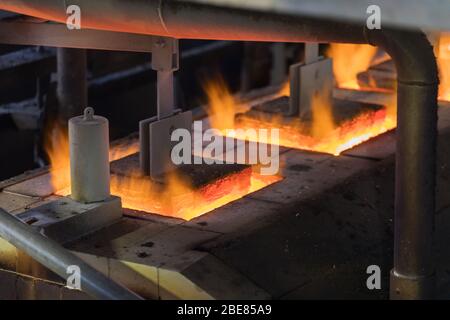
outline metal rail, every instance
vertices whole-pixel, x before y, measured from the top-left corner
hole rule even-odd
[[[94,298],[108,300],[141,300],[142,298],[104,275],[86,263],[81,259],[52,240],[47,238],[31,227],[16,218],[4,210],[0,208],[0,236],[7,241],[18,248],[49,269],[65,279],[68,275],[67,273],[69,266],[77,266],[80,270],[80,279],[81,289]]]
[[[446,0],[333,0],[248,0],[244,1],[240,0],[180,0],[184,2],[200,3],[202,4],[261,11],[282,14],[304,16],[317,17],[349,21],[357,23],[364,23],[368,17],[367,8],[372,5],[378,5],[381,10],[381,17],[383,25],[412,28],[422,27],[428,29],[441,29],[450,30],[450,19],[448,19],[450,11],[450,2]]]

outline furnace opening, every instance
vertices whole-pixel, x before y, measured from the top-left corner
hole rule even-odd
[[[125,140],[112,144],[110,150],[111,172],[111,193],[121,198],[123,207],[141,211],[189,220],[204,214],[266,187],[281,180],[281,175],[262,175],[258,165],[200,165],[184,166],[179,170],[169,173],[163,181],[155,181],[142,174],[139,168],[138,152],[139,144],[137,138]],[[50,165],[51,183],[55,194],[62,196],[70,195],[70,164],[68,142],[68,137],[65,129],[61,126],[56,125],[48,131],[46,142],[46,150],[50,159]]]

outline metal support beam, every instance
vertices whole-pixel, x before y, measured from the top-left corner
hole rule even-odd
[[[179,67],[179,56],[178,39],[160,37],[153,41],[152,56],[152,69],[157,71],[157,113],[158,121],[173,115],[175,109],[175,105],[174,79],[173,74]]]
[[[391,273],[390,299],[430,299],[434,297],[435,281],[435,270],[433,248],[433,240],[435,205],[436,144],[437,128],[437,105],[436,101],[437,91],[436,86],[411,84],[398,82],[398,90],[401,106],[398,110],[396,167],[396,181],[394,267]]]
[[[23,45],[33,45],[68,48],[89,49],[122,51],[135,52],[151,52],[152,46],[152,36],[108,31],[86,29],[74,30],[69,30],[64,24],[40,22],[41,23],[22,21],[11,21],[0,21],[0,44]]]
[[[62,119],[67,120],[78,115],[83,113],[83,111],[87,106],[87,63],[86,50],[82,49],[75,49],[59,48],[57,51],[57,92],[59,115]]]
[[[278,85],[282,84],[285,80],[286,76],[286,69],[287,65],[286,60],[286,43],[275,43],[271,46],[272,56],[272,60],[273,62],[271,72],[271,85]]]
[[[390,55],[395,63],[397,71],[397,131],[395,208],[394,255],[394,266],[391,273],[390,299],[433,299],[435,284],[435,271],[433,247],[435,204],[437,120],[438,69],[432,46],[424,33],[385,29],[383,30],[366,30],[366,36],[369,43],[380,47]]]

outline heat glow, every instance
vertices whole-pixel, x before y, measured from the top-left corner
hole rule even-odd
[[[386,108],[376,111],[368,111],[358,115],[354,118],[337,125],[334,121],[331,106],[326,102],[317,97],[313,101],[312,110],[313,115],[311,123],[304,123],[298,119],[294,119],[287,122],[285,116],[274,114],[269,116],[262,116],[258,118],[248,116],[241,114],[237,116],[233,127],[226,129],[280,129],[279,145],[287,147],[339,155],[340,153],[396,127],[396,101],[395,96]],[[233,97],[227,87],[220,88],[222,100],[218,95],[208,94],[209,99],[208,103],[210,116],[214,115],[217,109],[222,108],[222,117],[227,118],[235,117],[236,113],[234,106],[243,104],[237,98]],[[285,84],[279,92],[280,96],[289,95],[289,84]],[[232,136],[241,139],[252,140],[248,137]],[[211,87],[215,88],[223,82],[204,87]],[[226,131],[221,126],[221,133],[226,135]],[[216,122],[212,121],[213,127]]]
[[[369,68],[375,56],[377,49],[376,47],[370,45],[354,44],[339,44],[331,43],[327,55],[333,59],[333,71],[338,87],[350,89],[360,89],[357,78],[358,73],[365,71]]]
[[[438,57],[438,63],[440,75],[439,99],[447,101],[450,101],[450,33],[442,33],[439,41],[439,52],[437,53]]]
[[[280,176],[263,176],[255,169],[250,167],[242,171],[230,175],[199,188],[194,188],[186,177],[175,173],[169,174],[165,184],[154,182],[147,177],[143,177],[137,169],[131,169],[127,175],[111,174],[111,194],[121,197],[123,206],[125,208],[160,214],[189,220],[250,194],[280,180]],[[47,132],[46,143],[46,151],[50,160],[50,168],[51,184],[55,193],[62,196],[70,195],[70,167],[69,148],[67,131],[61,126],[56,125]],[[110,151],[110,162],[135,153],[139,150],[138,140],[112,144]]]

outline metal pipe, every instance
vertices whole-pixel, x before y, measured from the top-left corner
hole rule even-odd
[[[4,210],[0,208],[0,236],[7,241],[18,248],[46,267],[60,276],[64,279],[68,276],[67,272],[69,266],[77,266],[80,270],[80,277],[81,289],[96,299],[119,300],[141,300],[142,298],[112,280],[93,268],[78,257],[52,240],[47,238],[35,230],[30,226],[22,222]]]
[[[395,248],[394,267],[391,278],[391,298],[430,298],[433,291],[434,268],[431,255],[433,238],[436,155],[436,131],[438,74],[434,54],[429,42],[421,31],[403,31],[384,28],[380,30],[367,30],[362,26],[302,17],[295,17],[186,3],[164,0],[138,0],[134,1],[108,0],[78,0],[71,2],[82,7],[82,27],[134,33],[153,34],[176,38],[284,42],[316,42],[369,43],[383,48],[395,61],[398,77],[398,113],[396,177]],[[55,21],[65,22],[64,0],[0,0],[0,9],[12,11]]]
[[[81,28],[155,35],[183,39],[258,41],[287,42],[332,42],[365,43],[361,27],[355,25],[338,22],[324,22],[323,20],[306,17],[301,18],[288,16],[275,15],[270,13],[245,11],[170,0],[137,0],[133,1],[113,0],[72,0],[69,5],[78,5],[81,10]],[[0,9],[14,12],[62,23],[66,23],[68,16],[66,10],[69,3],[64,0],[0,0]]]
[[[58,107],[61,118],[65,121],[82,113],[87,106],[88,99],[87,88],[87,64],[86,49],[58,48],[57,51],[57,89]]]
[[[433,244],[435,200],[437,121],[438,70],[432,46],[423,33],[391,30],[366,31],[369,43],[380,46],[391,56],[396,65],[397,73],[397,94],[398,104],[396,133],[397,137],[396,168],[394,254],[394,267],[391,272],[390,291],[390,299],[428,299],[433,297],[435,282],[435,268],[433,260]]]

